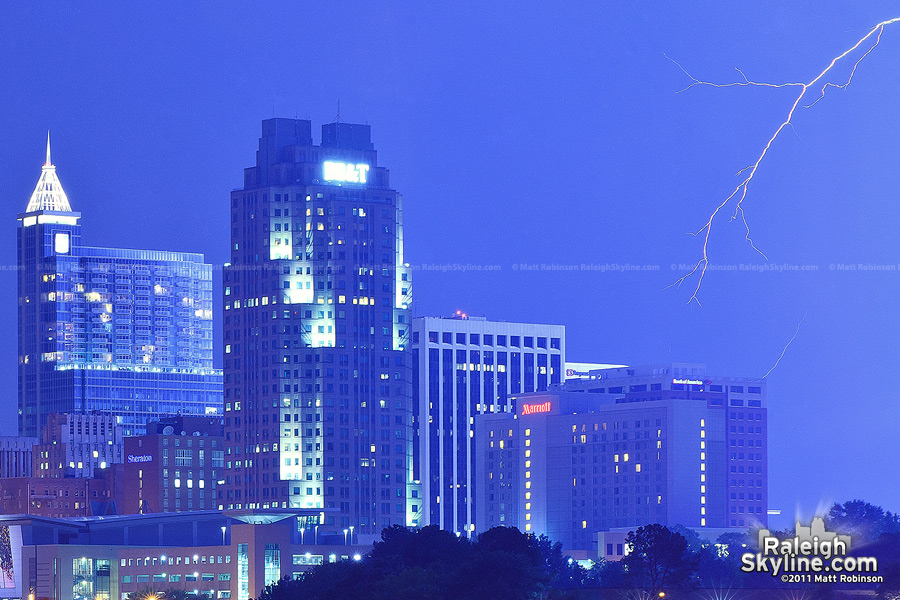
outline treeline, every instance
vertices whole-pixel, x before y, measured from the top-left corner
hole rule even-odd
[[[414,530],[396,526],[383,530],[382,539],[363,560],[323,564],[303,573],[298,580],[286,577],[262,590],[257,600],[385,600],[578,599],[632,597],[636,589],[645,597],[676,598],[709,597],[709,592],[724,592],[727,597],[737,589],[754,590],[802,588],[813,593],[815,598],[825,600],[841,593],[841,584],[786,584],[768,574],[741,572],[741,555],[757,552],[757,532],[727,533],[711,544],[688,528],[647,525],[630,533],[625,542],[631,551],[619,562],[598,561],[588,570],[564,556],[560,545],[543,536],[526,535],[514,528],[498,527],[485,532],[472,541],[432,526]],[[875,590],[880,598],[900,598],[900,517],[860,500],[834,505],[824,519],[828,530],[852,536],[852,555],[877,557],[883,584],[843,586],[844,588]],[[792,538],[795,531],[772,532],[781,537]],[[753,597],[766,597],[766,592],[757,592]]]

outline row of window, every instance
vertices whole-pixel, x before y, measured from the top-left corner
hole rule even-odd
[[[559,350],[561,346],[561,338],[557,337],[525,336],[512,335],[510,336],[497,334],[496,339],[496,346],[502,346],[525,347],[534,348],[536,339],[538,348],[547,348],[549,338],[550,348]],[[495,334],[468,334],[468,344],[494,346]],[[440,337],[443,344],[453,344],[453,334],[449,332],[442,332]],[[456,344],[467,344],[467,333],[455,333]],[[428,343],[438,343],[438,331],[428,331]],[[418,343],[419,332],[413,332],[413,343]]]

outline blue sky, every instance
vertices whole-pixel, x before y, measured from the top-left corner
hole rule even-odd
[[[789,522],[798,506],[808,515],[819,504],[858,497],[899,511],[897,409],[900,271],[838,271],[831,264],[900,264],[896,232],[900,124],[897,119],[900,22],[887,29],[878,48],[864,60],[848,90],[832,90],[816,107],[798,110],[793,127],[778,138],[755,178],[744,206],[757,244],[775,265],[808,265],[805,272],[710,271],[700,292],[702,307],[688,303],[690,288],[666,289],[700,253],[699,241],[689,236],[738,182],[734,172],[752,162],[794,101],[791,89],[696,88],[677,94],[690,82],[667,55],[700,79],[735,82],[737,66],[753,79],[777,82],[809,80],[879,21],[900,15],[900,7],[888,2],[682,2],[531,3],[513,8],[480,2],[331,2],[324,6],[300,3],[160,3],[134,8],[55,2],[6,6],[0,26],[0,171],[7,228],[0,264],[15,265],[15,214],[23,209],[41,169],[45,131],[52,130],[54,161],[89,244],[201,251],[215,264],[227,260],[227,198],[253,160],[261,119],[275,115],[313,119],[315,129],[335,118],[339,98],[342,121],[370,123],[380,162],[392,170],[392,184],[404,194],[407,260],[415,265],[499,265],[499,272],[415,271],[415,313],[438,316],[460,309],[494,319],[551,322],[567,325],[569,359],[637,364],[671,360],[703,362],[716,374],[762,376],[773,365],[805,314],[799,334],[769,378],[770,506],[783,509]],[[718,219],[709,248],[714,265],[765,264],[745,243],[742,226]],[[13,336],[0,344],[0,431],[13,433],[16,352]],[[659,271],[628,272],[515,270],[516,264],[659,264]],[[15,272],[3,270],[0,328],[15,330]]]

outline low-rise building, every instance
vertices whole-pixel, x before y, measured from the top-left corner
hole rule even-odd
[[[244,600],[258,596],[264,586],[286,576],[295,576],[317,564],[347,560],[360,560],[371,547],[355,545],[347,538],[318,536],[317,525],[328,510],[298,510],[221,511],[59,519],[21,515],[0,515],[0,553],[4,558],[4,567],[0,574],[0,599],[43,598],[58,600],[125,600],[134,591],[150,589],[160,592],[183,590],[203,600],[221,599]]]

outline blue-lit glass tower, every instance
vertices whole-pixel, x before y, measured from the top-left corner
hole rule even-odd
[[[87,247],[82,244],[78,212],[73,212],[52,164],[48,138],[47,157],[39,181],[24,213],[18,215],[18,427],[20,435],[37,437],[49,413],[100,412],[117,416],[126,435],[141,434],[147,421],[170,413],[197,414],[221,413],[222,402],[222,371],[213,368],[212,270],[200,254]]]
[[[416,500],[411,479],[412,451],[411,366],[409,349],[411,288],[408,265],[404,263],[401,197],[390,185],[388,169],[378,164],[368,125],[333,123],[322,126],[321,145],[313,144],[310,120],[265,119],[254,166],[245,170],[243,188],[233,191],[230,198],[231,264],[224,271],[224,337],[226,472],[220,508],[322,508],[320,533],[374,535],[388,525],[412,523]]]

